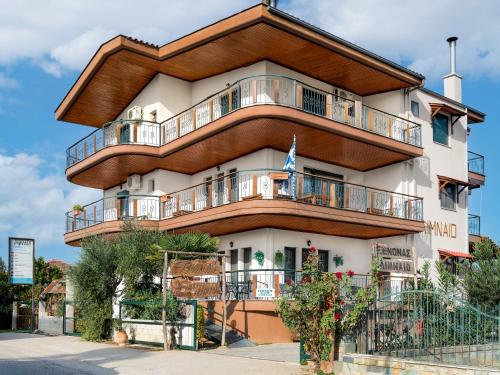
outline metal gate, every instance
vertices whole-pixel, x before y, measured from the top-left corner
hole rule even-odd
[[[18,301],[17,304],[16,329],[16,330],[21,331],[27,331],[31,332],[32,326],[32,301]],[[35,303],[34,322],[34,329],[36,330],[38,327],[38,303]]]
[[[129,342],[134,343],[163,346],[163,334],[161,317],[162,309],[162,301],[152,301],[122,300],[119,304],[119,317],[123,329],[128,333]],[[185,301],[180,301],[183,318],[179,321],[174,323],[168,322],[167,328],[175,327],[176,331],[176,345],[179,349],[194,350],[198,350],[197,323],[197,300],[189,300]]]
[[[82,332],[82,325],[83,321],[81,319],[79,311],[75,307],[73,301],[65,300],[63,303],[63,334],[77,336],[81,336]]]

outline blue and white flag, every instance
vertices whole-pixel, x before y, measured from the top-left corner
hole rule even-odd
[[[296,142],[296,138],[294,134],[292,145],[284,165],[283,170],[290,173],[289,179],[280,183],[280,187],[287,189],[290,185],[290,194],[293,200],[296,198]]]
[[[296,170],[296,138],[294,134],[293,141],[293,142],[284,165],[283,168],[284,171],[293,172],[297,171]]]

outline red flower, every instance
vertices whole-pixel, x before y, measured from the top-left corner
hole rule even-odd
[[[341,320],[341,314],[339,313],[335,313],[335,320],[337,321]]]
[[[309,276],[306,276],[302,278],[302,283],[310,283],[311,280]]]
[[[286,280],[285,283],[289,286],[293,285],[292,284],[292,280],[290,278]]]
[[[347,273],[348,278],[349,277],[353,277],[355,273],[351,270],[350,269]]]
[[[340,280],[342,279],[343,275],[343,273],[341,272],[336,272],[336,274],[335,274],[337,279]]]
[[[345,301],[344,300],[340,300],[339,302],[341,306],[345,304]]]
[[[382,278],[382,272],[378,271],[380,272],[377,272],[377,278],[380,278],[378,279]]]
[[[315,246],[311,246],[309,249],[309,253],[316,253],[316,248]]]

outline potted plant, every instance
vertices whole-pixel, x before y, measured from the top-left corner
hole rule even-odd
[[[122,320],[117,318],[116,323],[115,342],[117,345],[122,347],[128,344],[128,336],[122,326]]]
[[[264,254],[262,251],[258,250],[255,254],[255,258],[257,261],[260,267],[262,267],[264,264],[265,255]]]
[[[283,259],[284,261],[283,253],[281,250],[277,250],[275,254],[275,257],[274,262],[277,267],[280,268],[283,266]]]
[[[72,209],[73,211],[73,215],[76,216],[80,215],[80,213],[81,213],[83,209],[81,205],[79,204],[75,204]]]

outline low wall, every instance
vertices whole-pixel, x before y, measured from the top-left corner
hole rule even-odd
[[[227,322],[230,327],[244,337],[258,344],[273,343],[284,343],[293,342],[294,338],[292,334],[282,321],[276,312],[276,305],[274,301],[268,300],[243,300],[241,301],[232,301],[228,302],[227,310],[228,316]],[[200,301],[199,304],[207,308],[206,318],[211,321],[221,325],[222,308],[223,306],[222,301]]]
[[[453,365],[449,365],[440,363],[413,361],[406,359],[378,356],[355,354],[343,354],[341,375],[378,375],[382,374],[399,375],[428,375],[432,374],[449,375],[500,375],[500,368],[491,368]]]
[[[38,329],[44,333],[55,334],[63,334],[63,317],[49,316],[43,314],[39,314],[39,320]]]
[[[163,331],[161,321],[145,320],[132,320],[123,320],[122,327],[128,336],[129,342],[134,343],[140,343],[158,345],[163,345]],[[195,331],[193,326],[177,326],[176,342],[183,347],[189,347],[196,348],[195,335]],[[169,329],[171,325],[167,325],[167,329]]]

